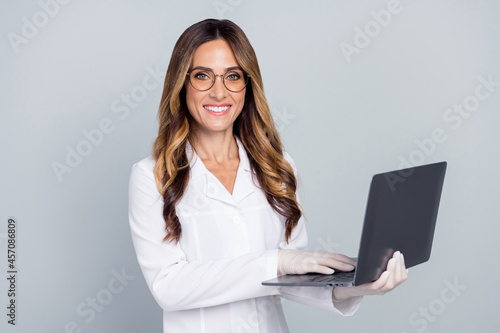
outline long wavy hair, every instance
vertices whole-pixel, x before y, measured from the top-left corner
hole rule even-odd
[[[287,243],[302,213],[296,198],[297,182],[291,165],[284,159],[282,145],[264,94],[262,78],[255,52],[243,31],[234,23],[228,20],[207,19],[190,26],[180,37],[175,45],[167,71],[158,114],[159,131],[153,147],[153,156],[156,161],[154,172],[156,184],[164,200],[163,215],[166,226],[166,234],[164,241],[179,241],[181,237],[181,227],[175,207],[183,195],[189,180],[189,163],[186,151],[186,144],[193,134],[190,130],[193,120],[187,109],[185,83],[195,50],[202,44],[210,41],[222,39],[229,44],[240,67],[249,75],[250,79],[245,91],[245,102],[242,111],[233,126],[233,134],[240,139],[247,153],[252,170],[269,203],[275,211],[285,217],[285,235]]]

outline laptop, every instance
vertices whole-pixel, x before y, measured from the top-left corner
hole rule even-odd
[[[355,286],[377,280],[386,268],[389,260],[395,251],[400,251],[404,254],[406,267],[409,268],[428,261],[430,257],[435,227],[447,162],[441,162],[410,168],[397,170],[374,175],[371,183],[358,255],[356,270],[349,272],[336,271],[330,275],[312,273],[297,275],[284,275],[261,283],[267,286]]]

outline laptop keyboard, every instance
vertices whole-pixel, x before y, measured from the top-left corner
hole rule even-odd
[[[311,282],[319,282],[323,283],[325,282],[329,282],[333,280],[337,282],[352,282],[354,279],[354,271],[349,271],[351,272],[335,272],[335,273],[331,275],[315,274],[311,276],[308,280]]]

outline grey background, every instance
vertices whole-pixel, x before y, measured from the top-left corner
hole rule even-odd
[[[294,157],[300,174],[302,203],[308,219],[310,248],[356,255],[371,175],[400,167],[402,157],[420,164],[445,160],[449,161],[431,261],[410,270],[408,282],[387,296],[366,297],[356,316],[346,318],[299,304],[283,301],[291,332],[494,332],[500,327],[497,280],[500,272],[495,257],[498,253],[498,191],[500,86],[458,125],[443,118],[449,109],[474,95],[480,76],[500,82],[500,3],[493,1],[402,1],[388,25],[372,31],[369,44],[347,59],[341,51],[342,42],[354,45],[356,27],[377,29],[372,11],[386,10],[390,1],[256,1],[242,0],[190,1],[128,0],[74,1],[54,7],[54,1],[42,0],[53,5],[45,10],[38,1],[2,1],[0,52],[2,108],[0,126],[1,186],[0,265],[6,273],[7,217],[15,217],[18,223],[18,273],[17,326],[6,324],[7,282],[3,277],[0,284],[1,332],[80,332],[161,332],[161,311],[148,291],[135,258],[127,218],[127,187],[131,164],[149,155],[157,131],[156,114],[162,87],[144,89],[143,81],[151,70],[165,72],[174,43],[187,26],[208,17],[229,18],[241,26],[253,44],[260,62],[267,97],[287,150]],[[436,128],[441,128],[447,137],[425,155],[415,141],[427,140]],[[66,164],[68,150],[79,148],[87,154],[58,177],[53,164]],[[9,38],[36,22],[38,31],[24,30],[31,37],[14,47]],[[94,130],[103,122],[108,122],[101,139]],[[136,101],[127,107],[121,99],[133,94]],[[123,272],[129,279],[120,284],[114,277]],[[90,147],[84,132],[94,133],[94,143]],[[97,299],[95,310],[91,306],[92,299]]]

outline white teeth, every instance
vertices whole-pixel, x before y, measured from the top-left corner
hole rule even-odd
[[[219,107],[213,106],[203,106],[208,110],[209,110],[213,112],[222,112],[228,109],[231,106],[217,106]]]

